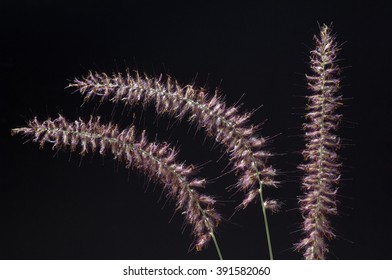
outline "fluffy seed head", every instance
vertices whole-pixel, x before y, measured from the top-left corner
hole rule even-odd
[[[193,167],[176,163],[176,156],[177,152],[166,143],[148,142],[144,131],[139,137],[133,126],[127,129],[119,130],[116,125],[110,123],[105,125],[100,123],[99,117],[95,118],[91,117],[89,121],[85,122],[80,119],[69,124],[64,117],[60,116],[53,120],[49,119],[41,122],[35,118],[29,122],[27,127],[12,129],[12,134],[22,134],[31,138],[42,146],[46,143],[51,143],[54,149],[64,149],[69,148],[73,151],[79,150],[81,154],[98,151],[102,155],[111,152],[116,159],[125,161],[127,167],[136,169],[142,172],[151,179],[162,184],[168,197],[176,201],[177,210],[183,214],[187,223],[192,226],[196,249],[200,250],[206,247],[221,219],[220,215],[215,210],[215,200],[209,196],[199,193],[197,189],[205,188],[205,179],[192,178],[193,172]]]
[[[299,199],[300,206],[304,220],[303,229],[305,236],[297,245],[297,249],[303,251],[305,259],[325,259],[328,248],[326,241],[335,237],[328,216],[337,214],[336,199],[337,185],[340,178],[340,165],[337,152],[340,143],[339,138],[335,135],[341,116],[336,113],[336,109],[341,105],[341,97],[338,93],[339,87],[339,80],[337,76],[340,70],[336,63],[338,48],[335,38],[331,33],[331,28],[325,25],[321,27],[319,38],[314,36],[315,49],[310,52],[310,64],[313,74],[306,76],[311,94],[308,98],[307,112],[306,116],[307,122],[303,126],[305,133],[306,147],[302,153],[305,161],[299,168],[305,172],[302,185],[305,195]]]

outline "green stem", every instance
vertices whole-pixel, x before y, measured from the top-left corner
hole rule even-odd
[[[217,252],[220,260],[224,260],[223,259],[219,246],[213,231],[211,231],[210,234],[212,238]]]
[[[265,229],[267,238],[267,242],[268,246],[270,260],[273,260],[272,244],[271,242],[269,228],[268,223],[266,210],[262,193],[262,182],[259,178],[259,186],[260,186],[259,190],[261,206],[263,214]]]

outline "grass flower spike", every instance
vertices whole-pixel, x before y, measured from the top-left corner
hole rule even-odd
[[[151,179],[162,184],[168,197],[176,201],[177,210],[183,214],[187,224],[191,225],[195,241],[195,249],[200,250],[206,247],[212,238],[221,259],[220,251],[214,235],[215,230],[221,219],[214,207],[215,199],[203,194],[198,191],[205,187],[205,179],[192,178],[194,172],[192,166],[176,163],[176,157],[177,151],[165,143],[147,142],[144,130],[140,137],[136,135],[134,126],[120,131],[117,126],[110,123],[106,125],[100,123],[99,118],[92,118],[86,123],[79,119],[71,123],[67,122],[64,117],[60,116],[56,119],[40,122],[36,118],[28,122],[28,127],[12,129],[13,134],[21,134],[32,137],[33,141],[38,143],[42,146],[47,142],[51,143],[54,149],[64,149],[69,148],[73,151],[80,150],[81,154],[97,151],[102,155],[111,152],[115,159],[126,161],[127,167],[136,169],[144,173]]]
[[[315,49],[310,52],[310,64],[313,74],[307,77],[309,89],[313,92],[308,98],[307,112],[306,116],[307,122],[303,125],[305,132],[306,147],[302,153],[305,161],[300,167],[306,173],[301,186],[306,195],[299,199],[300,208],[304,219],[303,228],[305,236],[297,246],[297,249],[303,251],[305,259],[325,259],[328,248],[327,241],[335,237],[328,216],[337,214],[336,199],[337,187],[340,177],[340,169],[341,165],[338,159],[337,151],[341,140],[335,135],[341,116],[335,112],[340,107],[342,98],[338,93],[339,87],[339,80],[337,76],[340,70],[336,63],[336,57],[339,50],[335,38],[331,33],[331,27],[324,25],[321,28],[319,37],[314,36],[315,44]]]

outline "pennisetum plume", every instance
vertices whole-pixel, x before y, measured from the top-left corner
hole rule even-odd
[[[260,197],[265,225],[270,258],[273,258],[266,213],[265,209],[276,205],[276,203],[265,203],[263,196],[263,186],[277,186],[274,180],[275,170],[267,164],[267,160],[271,155],[268,151],[264,150],[266,139],[256,134],[258,127],[249,124],[250,113],[240,114],[238,108],[234,106],[227,106],[217,92],[211,96],[203,89],[197,88],[191,85],[183,86],[169,77],[165,81],[161,78],[152,78],[145,75],[141,75],[137,72],[132,76],[128,71],[126,75],[116,73],[110,76],[104,73],[91,73],[80,79],[76,79],[68,86],[78,89],[87,101],[96,96],[102,101],[108,100],[115,103],[122,102],[129,105],[154,103],[158,114],[170,114],[180,119],[187,115],[189,121],[204,129],[208,134],[225,147],[234,171],[240,177],[235,188],[244,192],[245,196],[242,202],[236,209],[245,208]]]
[[[340,178],[340,169],[341,165],[338,159],[337,151],[339,147],[340,139],[335,134],[341,117],[335,110],[340,107],[342,98],[338,93],[339,87],[339,68],[335,61],[339,50],[335,38],[331,33],[331,28],[324,24],[320,29],[320,35],[314,37],[315,47],[310,54],[310,67],[314,74],[306,76],[311,93],[308,97],[307,111],[306,116],[307,122],[303,126],[305,133],[306,147],[302,153],[305,161],[299,168],[305,172],[302,184],[304,195],[299,200],[300,207],[304,220],[302,228],[305,236],[296,246],[298,250],[303,251],[304,259],[325,259],[328,249],[327,240],[333,239],[335,235],[329,221],[329,216],[337,214],[336,196],[338,183]]]
[[[12,129],[12,134],[22,134],[30,137],[42,146],[47,142],[52,144],[54,149],[64,149],[69,148],[73,151],[79,149],[81,154],[97,151],[103,155],[110,151],[116,159],[125,161],[127,168],[133,168],[142,172],[151,179],[162,184],[167,196],[176,201],[176,209],[184,215],[186,223],[191,226],[195,240],[194,246],[198,251],[206,247],[212,238],[220,258],[222,258],[214,233],[221,218],[214,206],[216,201],[211,197],[200,193],[199,190],[205,188],[205,179],[192,178],[194,171],[192,166],[176,163],[176,157],[177,151],[165,143],[148,142],[144,131],[139,137],[133,126],[127,129],[119,130],[117,126],[110,123],[105,125],[100,123],[99,117],[93,118],[86,122],[79,119],[71,123],[66,121],[64,117],[60,116],[53,120],[49,119],[41,122],[35,118],[29,122],[27,127]]]

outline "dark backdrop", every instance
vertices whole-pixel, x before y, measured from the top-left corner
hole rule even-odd
[[[174,214],[174,203],[165,200],[159,185],[148,183],[145,177],[106,157],[88,155],[82,159],[77,153],[63,152],[55,153],[49,147],[39,150],[38,145],[10,135],[10,128],[21,126],[34,115],[40,118],[55,117],[59,111],[70,120],[79,117],[88,118],[90,114],[102,115],[105,122],[113,120],[125,127],[134,122],[140,130],[147,129],[150,140],[169,141],[181,149],[178,159],[201,166],[200,175],[211,179],[207,191],[218,198],[225,221],[221,224],[218,236],[224,257],[228,259],[264,259],[268,257],[260,207],[255,205],[230,217],[241,196],[229,196],[224,188],[236,182],[233,173],[219,178],[228,163],[227,157],[220,158],[222,150],[193,127],[189,129],[186,121],[173,125],[169,118],[157,118],[152,107],[143,112],[138,106],[130,112],[119,106],[114,109],[110,103],[97,108],[96,102],[81,106],[82,98],[65,88],[71,79],[85,75],[89,70],[111,72],[137,69],[150,75],[171,74],[183,84],[191,83],[211,89],[220,88],[230,105],[240,100],[244,112],[263,106],[253,114],[252,123],[265,122],[260,133],[273,138],[268,147],[275,155],[270,161],[279,172],[280,189],[268,189],[265,195],[285,202],[282,212],[269,217],[275,259],[298,259],[302,257],[292,247],[300,238],[301,217],[297,207],[301,174],[296,167],[302,160],[300,151],[304,145],[301,128],[307,91],[304,74],[308,72],[308,53],[313,44],[312,37],[318,30],[318,24],[332,23],[341,45],[342,89],[345,105],[340,112],[345,116],[339,133],[343,140],[341,154],[344,164],[342,182],[339,191],[339,216],[332,219],[338,237],[330,243],[329,259],[390,259],[392,230],[390,221],[391,173],[391,71],[390,16],[392,12],[389,2],[361,1],[260,1],[235,3],[204,1],[175,3],[164,1],[4,1],[0,3],[0,253],[2,259],[217,259],[213,244],[203,252],[188,251],[193,238],[188,227],[184,229],[181,213]]]

